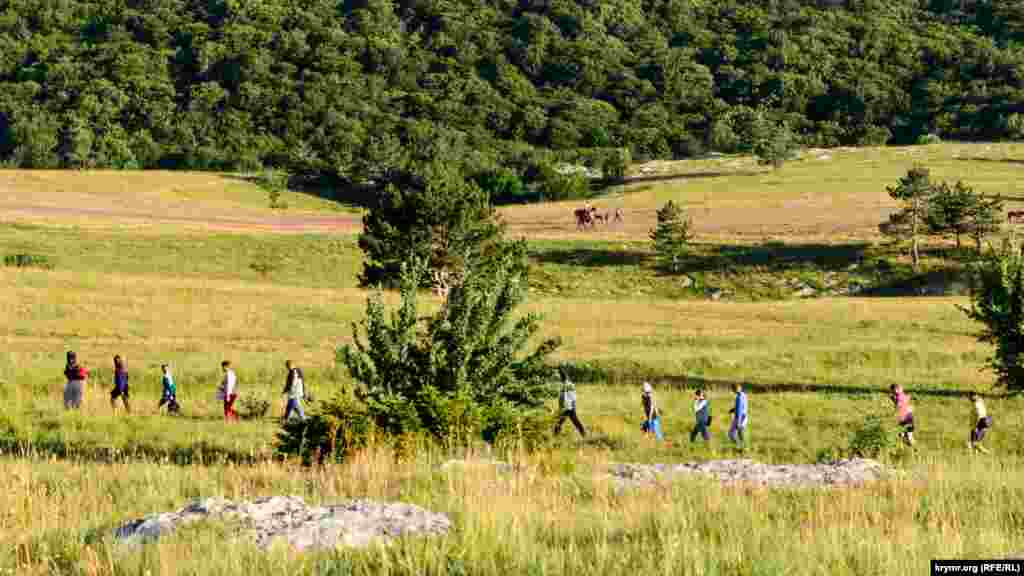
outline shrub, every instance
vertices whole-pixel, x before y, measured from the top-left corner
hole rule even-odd
[[[864,132],[858,140],[858,145],[863,146],[885,146],[892,137],[891,131],[886,126],[875,126],[873,125],[866,128]]]
[[[898,442],[898,434],[896,428],[886,424],[887,420],[877,415],[870,415],[865,418],[864,422],[851,436],[848,450],[851,455],[866,458],[878,458],[886,455],[896,447]]]
[[[585,175],[579,172],[569,172],[561,173],[552,166],[548,164],[541,166],[538,185],[541,196],[547,201],[557,201],[581,199],[589,197],[591,193],[589,181]]]
[[[498,260],[471,260],[449,290],[441,310],[426,319],[418,317],[417,289],[428,269],[422,260],[413,259],[403,264],[401,278],[401,303],[398,309],[387,315],[379,293],[368,300],[365,320],[353,326],[354,342],[339,349],[336,358],[359,384],[351,395],[344,394],[328,403],[303,425],[287,423],[278,438],[279,453],[301,455],[308,462],[315,452],[340,462],[353,451],[377,439],[402,447],[422,437],[445,448],[468,445],[478,438],[505,445],[518,444],[531,449],[543,444],[543,402],[555,394],[550,382],[552,371],[543,361],[558,347],[558,340],[544,340],[531,352],[522,354],[540,329],[538,316],[530,315],[516,319],[511,315],[526,296],[525,244],[518,243],[506,246]]]
[[[262,418],[267,414],[270,408],[270,402],[260,397],[245,396],[239,399],[239,414],[241,418],[249,420]]]
[[[20,254],[12,254],[4,256],[4,265],[11,267],[35,267],[49,269],[53,267],[51,262],[47,256],[43,255],[22,253]]]
[[[980,342],[994,345],[994,354],[987,359],[987,365],[997,376],[997,383],[1012,390],[1024,390],[1024,369],[1021,365],[1020,355],[1024,348],[1024,260],[1016,246],[1006,244],[1000,251],[993,250],[973,266],[970,274],[972,295],[970,308],[959,307],[967,316],[983,325],[983,330],[977,337]]]
[[[923,134],[919,136],[916,142],[919,145],[929,145],[940,144],[942,141],[941,137],[937,134],[930,134]]]
[[[497,205],[526,203],[537,197],[527,189],[521,178],[514,171],[504,168],[498,169],[480,174],[475,179],[480,188],[487,193],[491,203]]]

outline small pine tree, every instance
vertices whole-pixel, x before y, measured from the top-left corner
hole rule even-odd
[[[921,234],[925,232],[926,219],[929,211],[928,205],[933,189],[928,169],[921,167],[915,167],[908,171],[906,176],[900,179],[899,183],[893,187],[887,187],[887,191],[892,198],[902,202],[904,206],[901,210],[891,215],[887,221],[879,225],[879,229],[882,234],[901,237],[910,237],[912,241],[912,258],[913,268],[916,272],[919,267],[919,242]]]
[[[662,268],[674,273],[678,271],[682,259],[685,255],[688,243],[692,237],[692,222],[686,213],[684,209],[670,200],[662,208],[657,211],[657,226],[650,234],[659,263]]]
[[[505,246],[499,258],[471,261],[449,288],[442,308],[424,321],[418,315],[418,290],[429,270],[424,260],[414,259],[402,264],[400,308],[388,315],[379,294],[368,300],[365,320],[353,327],[353,343],[339,348],[337,358],[359,385],[353,397],[342,394],[302,425],[286,424],[278,438],[278,451],[307,456],[311,450],[327,451],[334,460],[343,460],[349,450],[367,444],[366,434],[394,440],[421,435],[445,447],[468,445],[476,437],[497,441],[527,430],[546,431],[548,427],[532,425],[545,418],[543,402],[553,396],[552,372],[545,359],[560,345],[557,339],[545,339],[529,351],[540,329],[540,318],[532,314],[516,318],[513,314],[526,297],[526,245],[521,242]],[[357,439],[349,429],[360,431]]]
[[[983,330],[978,336],[978,341],[994,345],[994,353],[987,361],[988,367],[997,374],[997,383],[1013,390],[1024,390],[1024,367],[1021,363],[1020,355],[1024,350],[1024,258],[1018,248],[1011,244],[989,254],[974,265],[971,276],[972,282],[972,299],[970,308],[959,307],[967,316],[983,325]]]
[[[955,185],[950,186],[946,181],[934,186],[928,202],[926,220],[929,231],[933,234],[951,234],[955,236],[957,250],[961,247],[961,235],[970,232],[971,228],[970,214],[979,196],[970,187],[959,180]]]
[[[785,123],[775,125],[763,119],[757,138],[752,147],[753,152],[757,156],[759,164],[770,165],[777,170],[781,168],[784,163],[795,158],[799,147],[796,137]]]
[[[975,196],[968,212],[967,217],[970,236],[975,239],[977,254],[982,254],[982,243],[985,237],[999,231],[1002,225],[1004,214],[1004,201],[1000,195],[991,196],[981,193]]]

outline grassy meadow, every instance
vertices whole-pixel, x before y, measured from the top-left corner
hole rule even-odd
[[[321,399],[349,382],[335,362],[335,348],[351,339],[351,323],[361,318],[368,293],[355,287],[361,259],[354,236],[297,228],[286,234],[169,225],[130,226],[114,211],[82,223],[5,210],[5,205],[59,205],[73,189],[78,202],[107,202],[136,214],[164,206],[135,187],[184,199],[185,189],[200,189],[188,202],[215,215],[246,209],[268,213],[254,185],[214,175],[140,175],[0,172],[9,194],[0,197],[0,254],[46,255],[51,268],[0,267],[0,472],[8,483],[0,502],[0,574],[242,574],[258,570],[302,574],[620,574],[630,570],[662,574],[836,574],[923,573],[931,557],[997,557],[1022,552],[1024,490],[1017,480],[1024,469],[1024,400],[991,391],[992,375],[980,370],[990,351],[973,338],[976,329],[957,308],[966,297],[830,297],[798,299],[780,286],[793,277],[811,283],[837,278],[880,284],[911,278],[903,248],[882,241],[872,229],[892,207],[884,190],[915,162],[927,164],[937,178],[962,178],[982,190],[1014,194],[1021,146],[955,144],[912,148],[812,152],[776,173],[763,171],[744,158],[723,158],[641,167],[624,193],[597,201],[628,206],[623,226],[576,232],[568,205],[537,205],[502,209],[512,233],[529,237],[533,263],[529,309],[544,314],[544,334],[563,338],[558,356],[578,368],[580,416],[592,434],[581,442],[568,424],[553,448],[540,454],[501,454],[523,465],[516,474],[499,475],[488,466],[441,470],[436,465],[453,455],[426,449],[410,461],[398,462],[382,447],[343,465],[309,471],[270,458],[283,400],[284,359],[304,367],[308,390]],[[152,546],[126,550],[109,539],[112,526],[147,513],[176,509],[197,496],[251,497],[296,493],[315,503],[362,497],[406,500],[452,514],[455,532],[435,541],[408,540],[386,548],[305,555],[235,546],[223,554],[224,526],[198,525]],[[742,457],[777,463],[809,463],[842,451],[868,414],[894,418],[884,391],[892,382],[904,385],[913,396],[920,448],[887,456],[905,475],[875,485],[838,491],[754,489],[693,480],[619,493],[602,473],[611,462],[669,462]],[[728,288],[735,295],[714,302],[676,276],[657,273],[645,238],[657,206],[671,197],[689,205],[699,241],[685,273],[701,285]],[[223,358],[235,363],[242,395],[273,402],[267,417],[226,426],[214,395]],[[986,442],[995,456],[968,455],[969,389],[993,394],[987,402],[996,424]],[[725,440],[731,383],[750,388],[751,442],[742,455]],[[63,360],[67,349],[75,349],[92,372],[81,413],[62,410]],[[639,384],[646,378],[656,386],[668,442],[656,444],[640,436]],[[710,446],[688,442],[692,388],[710,388],[715,432]],[[125,357],[130,376],[133,412],[112,411],[108,399],[114,353]],[[158,414],[159,364],[172,364],[184,413],[179,418]],[[963,267],[964,257],[940,242],[927,250],[926,271]],[[334,209],[315,198],[295,201],[279,218],[326,214]],[[233,205],[218,205],[217,181]],[[424,309],[439,302],[424,294]]]

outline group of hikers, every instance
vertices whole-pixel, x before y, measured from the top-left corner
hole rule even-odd
[[[64,375],[67,381],[64,390],[64,405],[66,409],[80,409],[89,371],[78,359],[77,354],[73,351],[68,351]],[[306,417],[302,401],[306,399],[303,372],[289,360],[284,363],[287,373],[285,386],[282,393],[288,397],[284,417],[285,421],[295,415],[304,421]],[[224,360],[221,364],[223,379],[216,393],[217,400],[223,404],[223,414],[226,421],[238,420],[239,416],[234,407],[239,397],[238,388],[238,380],[229,360]],[[113,359],[114,368],[113,387],[110,393],[111,408],[116,410],[117,402],[120,398],[126,411],[131,412],[128,375],[124,361],[120,355],[115,355]],[[165,363],[160,365],[161,373],[162,392],[157,408],[161,411],[166,404],[169,414],[176,414],[180,412],[176,385],[169,366]]]
[[[67,409],[80,408],[89,371],[79,362],[75,351],[68,351],[64,374],[67,380],[64,390],[64,404]],[[282,394],[287,396],[284,420],[296,416],[302,420],[306,419],[303,403],[305,395],[303,371],[289,360],[285,364],[287,376]],[[560,373],[562,383],[559,395],[559,416],[554,432],[558,434],[566,420],[570,420],[581,436],[586,437],[587,432],[578,415],[576,389],[563,368]],[[900,439],[909,446],[914,446],[914,416],[909,394],[899,385],[891,385],[890,398],[896,410]],[[740,383],[734,385],[734,403],[729,412],[732,417],[727,437],[738,446],[744,446],[749,413],[747,396]],[[641,404],[643,415],[641,430],[644,435],[652,435],[659,440],[664,439],[660,409],[655,400],[653,388],[649,382],[644,382],[641,391]],[[237,377],[228,359],[220,363],[224,377],[215,396],[223,405],[224,420],[238,420],[235,404],[239,397]],[[711,440],[710,428],[712,420],[711,405],[703,389],[695,391],[693,403],[694,425],[689,434],[690,441],[695,442],[699,436],[706,442]],[[983,400],[977,393],[972,392],[969,397],[974,407],[974,425],[970,433],[968,445],[972,450],[989,453],[981,444],[992,423]],[[131,412],[128,375],[124,361],[119,354],[113,357],[114,368],[113,387],[110,393],[111,409],[115,409],[119,398],[127,411]],[[175,414],[180,411],[175,383],[169,365],[165,363],[160,366],[162,374],[162,393],[158,405],[158,411],[166,405],[169,413]]]
[[[577,413],[577,398],[574,384],[563,369],[560,373],[562,383],[559,398],[559,417],[554,431],[557,436],[567,418],[571,421],[581,436],[586,437],[587,433]],[[909,394],[900,386],[893,384],[890,388],[890,399],[896,409],[900,440],[909,446],[914,447],[914,416]],[[737,383],[734,387],[734,403],[730,410],[731,422],[727,437],[738,446],[743,447],[749,418],[748,399],[741,384]],[[641,430],[644,435],[652,435],[658,440],[664,440],[661,414],[654,397],[653,388],[650,383],[644,381],[641,391],[641,404],[643,415]],[[973,427],[970,432],[968,448],[984,453],[990,453],[981,443],[992,425],[992,418],[988,414],[984,401],[975,391],[968,396],[974,407]],[[706,442],[711,440],[710,428],[712,417],[710,403],[703,389],[697,389],[695,393],[692,406],[695,422],[689,436],[691,444],[700,437]]]

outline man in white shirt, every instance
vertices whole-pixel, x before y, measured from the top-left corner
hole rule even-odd
[[[217,396],[224,401],[224,416],[225,420],[238,420],[238,415],[234,408],[234,404],[238,397],[237,390],[237,378],[231,366],[231,362],[226,360],[221,363],[222,370],[224,373],[224,379]]]
[[[305,420],[305,416],[302,404],[304,397],[304,388],[303,375],[301,369],[293,366],[290,360],[285,363],[288,374],[285,387],[282,393],[287,395],[287,403],[284,420],[288,420],[293,412],[297,413],[301,421]]]

